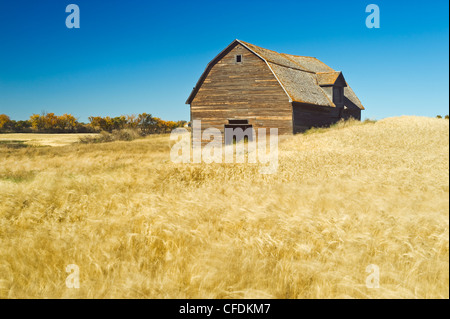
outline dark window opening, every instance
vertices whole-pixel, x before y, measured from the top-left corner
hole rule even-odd
[[[242,55],[236,55],[236,61],[237,63],[241,63],[242,61]]]
[[[248,124],[248,120],[236,119],[232,119],[234,120],[228,120],[228,124],[233,125],[237,125]]]

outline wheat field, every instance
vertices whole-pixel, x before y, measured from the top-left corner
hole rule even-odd
[[[168,136],[153,136],[128,142],[115,142],[100,144],[74,144],[58,147],[0,148],[0,298],[449,298],[449,121],[444,119],[404,116],[371,123],[347,122],[333,127],[291,137],[280,144],[278,173],[270,175],[259,175],[259,164],[175,164],[170,161],[170,142]],[[66,288],[66,267],[74,263],[80,268],[80,289]],[[379,267],[379,288],[368,288],[366,267],[371,264]]]

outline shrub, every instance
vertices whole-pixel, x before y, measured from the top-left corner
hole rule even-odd
[[[141,135],[138,129],[124,129],[120,130],[114,130],[110,133],[105,131],[99,132],[101,133],[95,136],[80,137],[80,143],[86,144],[95,143],[103,143],[117,141],[130,141],[142,137],[142,133]]]
[[[121,130],[114,130],[112,133],[113,140],[130,141],[136,139],[140,137],[142,137],[142,135],[139,130],[135,129],[123,129]]]
[[[367,118],[362,122],[365,123],[375,123],[378,121],[374,119]]]

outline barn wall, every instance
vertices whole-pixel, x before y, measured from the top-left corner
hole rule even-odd
[[[293,115],[294,133],[299,133],[304,131],[312,127],[325,127],[335,123],[340,120],[340,109],[336,108],[311,105],[301,103],[293,102]]]
[[[347,109],[343,111],[342,117],[345,119],[353,118],[357,120],[361,120],[361,110],[359,109]]]
[[[346,108],[343,112],[342,116],[344,117],[342,118],[348,119],[352,117],[358,120],[361,120],[361,109],[351,101],[347,98],[345,96],[344,101]]]
[[[217,128],[224,134],[224,125],[228,123],[228,119],[245,119],[256,128],[278,128],[279,135],[292,134],[292,107],[288,97],[266,63],[244,47],[238,44],[213,66],[191,103],[191,120],[202,120],[202,130],[211,127]],[[242,55],[242,62],[237,64],[235,58],[238,54]]]

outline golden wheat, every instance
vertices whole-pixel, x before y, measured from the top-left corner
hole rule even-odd
[[[169,156],[170,146],[168,136],[155,136],[128,142],[0,150],[0,297],[5,298],[449,298],[449,125],[447,120],[416,117],[388,118],[376,123],[344,123],[330,129],[294,136],[281,143],[278,174],[260,175],[257,164],[172,164]],[[70,289],[65,285],[67,264],[80,266],[80,289]],[[366,266],[376,264],[380,270],[380,288],[366,288]]]

